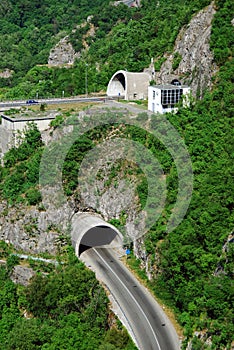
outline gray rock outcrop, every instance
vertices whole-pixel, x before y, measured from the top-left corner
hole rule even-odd
[[[69,42],[69,38],[70,37],[66,36],[60,40],[57,44],[50,52],[50,53],[48,61],[48,66],[52,67],[53,66],[69,66],[73,65],[74,62],[77,55],[74,50],[71,43]]]
[[[17,284],[20,284],[26,286],[30,283],[30,279],[35,275],[35,273],[32,268],[27,267],[19,265],[14,266],[14,267],[10,277],[13,282]]]
[[[28,207],[21,204],[13,207],[9,207],[6,202],[0,202],[0,209],[1,214],[0,221],[0,240],[4,240],[5,242],[10,243],[17,249],[25,252],[37,254],[37,253],[48,252],[52,254],[57,252],[58,247],[64,243],[62,238],[60,236],[66,232],[72,210],[72,209],[67,203],[58,208],[52,204],[46,209],[38,207]]]
[[[7,79],[11,77],[13,75],[14,71],[11,70],[7,68],[8,69],[6,69],[2,71],[0,71],[0,78],[4,78]]]
[[[218,68],[214,62],[212,53],[210,50],[209,42],[210,38],[212,20],[215,13],[214,3],[212,2],[209,6],[202,10],[196,15],[192,19],[186,27],[182,28],[175,42],[174,52],[169,55],[165,55],[166,60],[162,65],[160,71],[155,74],[155,78],[156,82],[162,84],[169,83],[174,79],[180,79],[182,83],[189,85],[194,96],[202,98],[205,90],[210,88],[212,83],[212,76],[216,73]],[[177,58],[178,64],[174,65]]]

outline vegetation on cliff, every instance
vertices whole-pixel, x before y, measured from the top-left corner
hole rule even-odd
[[[165,52],[171,51],[180,28],[188,23],[192,15],[211,2],[207,0],[200,1],[196,0],[186,2],[182,0],[175,2],[173,0],[160,2],[143,0],[141,8],[129,8],[122,4],[114,6],[107,0],[97,1],[93,3],[89,1],[75,1],[63,2],[57,0],[49,1],[43,0],[39,5],[38,0],[27,1],[23,0],[16,3],[12,0],[5,0],[1,3],[0,20],[0,29],[2,58],[0,64],[0,70],[8,69],[14,73],[8,78],[0,78],[0,98],[28,98],[56,96],[61,97],[64,91],[65,96],[85,94],[85,75],[87,69],[89,93],[105,90],[111,76],[121,68],[130,71],[141,71],[150,64],[152,57],[160,60]],[[47,68],[50,49],[65,35],[70,35],[70,40],[76,50],[80,51],[81,55],[72,68]],[[86,20],[87,16],[93,14],[85,26],[73,31],[76,27]],[[95,35],[86,37],[91,25],[95,28]],[[90,50],[84,50],[83,36]]]
[[[205,93],[203,100],[195,101],[188,108],[179,109],[178,113],[165,116],[176,128],[185,142],[193,164],[194,180],[194,189],[190,207],[182,223],[172,232],[168,234],[165,228],[165,221],[170,215],[177,193],[177,173],[172,159],[164,146],[141,130],[130,127],[123,130],[124,135],[147,146],[160,161],[167,176],[167,182],[170,189],[163,214],[147,235],[144,244],[152,269],[151,287],[159,297],[174,309],[179,321],[185,330],[186,342],[192,337],[195,331],[200,331],[204,338],[193,337],[193,349],[230,349],[234,334],[233,321],[233,264],[234,256],[233,243],[227,244],[225,250],[223,248],[228,238],[233,232],[233,163],[233,101],[233,28],[231,24],[232,4],[230,0],[216,2],[217,12],[214,19],[211,37],[211,45],[215,59],[220,69],[215,78],[213,91]],[[84,68],[87,61],[91,89],[105,86],[111,74],[118,68],[120,63],[130,70],[140,70],[149,64],[151,56],[171,49],[176,35],[182,24],[186,24],[193,13],[210,2],[204,1],[180,1],[175,4],[170,1],[155,9],[151,1],[144,1],[141,10],[129,9],[122,7],[116,8],[113,15],[118,13],[120,21],[110,18],[111,29],[105,17],[105,5],[101,14],[96,13],[91,21],[100,28],[87,54],[71,69],[50,69],[46,67],[34,67],[25,76],[19,77],[25,70],[19,70],[17,80],[8,80],[6,91],[15,97],[39,91],[38,75],[49,94],[54,94],[59,86],[69,94],[84,92]],[[5,167],[0,168],[0,183],[1,198],[13,201],[26,199],[29,190],[37,190],[37,174],[42,146],[37,130],[32,127],[33,139],[29,133],[19,149],[14,148],[5,157]],[[64,181],[66,193],[71,196],[76,188],[76,170],[84,152],[92,148],[92,142],[97,142],[99,133],[109,133],[102,129],[87,135],[73,146],[66,160],[64,170]],[[58,305],[52,299],[51,324],[43,326],[42,338],[50,333]],[[138,187],[139,197],[143,204],[147,195],[147,184],[143,180]],[[139,34],[141,38],[141,43],[136,50],[135,37]],[[38,281],[45,285],[52,283],[50,277]],[[34,330],[39,319],[32,321],[32,335]],[[97,74],[94,62],[101,64],[100,69]],[[12,305],[18,302],[13,291]],[[15,330],[15,315],[10,321]],[[170,17],[165,15],[169,13],[173,5],[173,13]],[[13,315],[18,314],[18,309],[13,307]],[[110,41],[105,38],[111,30]],[[68,300],[62,300],[62,305],[67,305]],[[115,182],[115,177],[112,173],[110,180]],[[27,91],[28,81],[32,84]],[[161,11],[158,18],[155,11]],[[16,288],[10,283],[10,290]],[[211,340],[212,346],[205,342]],[[22,321],[22,330],[26,321]]]

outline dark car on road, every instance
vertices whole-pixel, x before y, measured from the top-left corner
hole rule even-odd
[[[36,104],[39,102],[33,99],[30,99],[26,101],[26,104]]]

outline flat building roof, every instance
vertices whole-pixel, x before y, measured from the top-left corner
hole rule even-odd
[[[178,89],[189,88],[189,86],[185,85],[178,85],[168,84],[165,84],[161,85],[153,85],[150,87],[156,88],[161,90],[165,90]]]
[[[19,115],[15,116],[10,116],[3,114],[1,114],[1,118],[2,118],[8,121],[13,123],[16,122],[27,122],[41,120],[50,120],[55,119],[56,115],[54,114],[46,115],[42,116],[38,115],[32,116]]]

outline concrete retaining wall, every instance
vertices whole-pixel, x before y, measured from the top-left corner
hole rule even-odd
[[[39,131],[43,131],[47,129],[49,126],[51,121],[55,119],[55,115],[51,116],[36,118],[17,117],[15,118],[7,116],[2,114],[1,116],[2,120],[2,124],[0,126],[0,159],[2,159],[5,153],[11,148],[17,146],[17,133],[19,132],[23,132],[27,126],[28,123],[33,122],[37,125]]]

